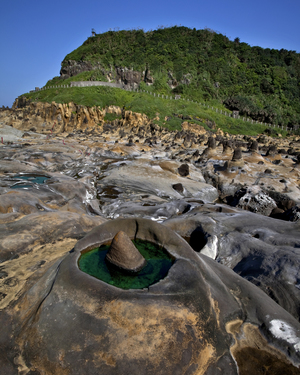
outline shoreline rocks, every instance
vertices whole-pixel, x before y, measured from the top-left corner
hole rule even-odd
[[[60,365],[75,374],[73,363],[84,357],[93,372],[98,365],[108,373],[119,374],[121,368],[140,372],[141,362],[146,373],[190,373],[215,373],[219,367],[224,373],[237,374],[236,362],[240,372],[258,371],[268,360],[273,371],[299,373],[299,311],[300,298],[298,249],[300,245],[299,227],[300,175],[297,156],[300,146],[296,139],[247,138],[236,136],[227,139],[220,133],[215,143],[209,133],[170,132],[153,125],[141,115],[123,113],[123,118],[95,130],[86,123],[81,127],[54,127],[51,134],[50,122],[43,127],[41,120],[34,120],[26,102],[24,107],[6,114],[2,111],[0,121],[8,121],[0,129],[0,136],[13,132],[15,137],[0,144],[0,318],[3,328],[0,345],[6,348],[0,356],[1,365],[8,375],[20,370],[57,372]],[[159,243],[174,255],[176,260],[165,279],[143,291],[125,292],[83,274],[75,265],[81,250],[112,239],[116,233],[126,228],[132,233],[139,232],[142,237]],[[35,350],[52,353],[51,361],[35,360]],[[7,124],[20,112],[22,119],[14,119],[23,135]],[[27,117],[39,124],[34,131],[28,131]],[[292,154],[273,151],[272,144],[284,152],[293,149]],[[47,115],[50,120],[53,112],[57,108],[54,104]],[[202,156],[209,138],[210,150]],[[150,332],[149,345],[142,340]],[[98,239],[99,226],[106,228]],[[129,344],[133,344],[135,356],[129,350]],[[107,347],[107,338],[111,340],[111,346]],[[156,343],[162,346],[158,354]],[[164,363],[168,357],[176,359]],[[173,351],[168,350],[172,342]]]
[[[8,309],[6,314],[0,313],[0,323],[6,322],[4,333],[5,363],[3,350],[0,355],[0,363],[5,365],[7,375],[13,374],[21,362],[26,371],[37,371],[47,373],[57,373],[62,367],[71,374],[103,371],[107,374],[131,373],[140,375],[142,367],[144,374],[172,374],[189,370],[189,374],[206,373],[248,374],[251,369],[257,373],[267,364],[273,373],[299,374],[300,359],[299,344],[300,323],[256,287],[225,267],[203,255],[195,253],[185,241],[168,227],[143,219],[120,219],[109,221],[94,229],[77,243],[72,251],[67,254],[40,275],[39,279],[33,278],[15,305],[15,313]],[[107,284],[78,270],[78,259],[82,251],[98,246],[114,237],[120,230],[138,238],[150,241],[162,246],[176,259],[167,276],[162,280],[146,289],[126,290]]]

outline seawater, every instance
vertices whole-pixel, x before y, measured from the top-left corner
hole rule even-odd
[[[51,177],[40,175],[31,174],[27,174],[25,175],[16,175],[12,178],[17,179],[19,179],[31,182],[32,184],[26,184],[19,182],[12,186],[11,187],[12,189],[21,188],[25,188],[32,187],[32,186],[33,183],[38,184],[42,184]]]
[[[147,264],[142,270],[137,273],[131,273],[117,268],[106,262],[105,257],[109,249],[109,245],[104,245],[82,254],[78,262],[80,270],[86,273],[111,285],[124,289],[142,289],[154,284],[165,277],[174,262],[174,258],[162,247],[147,241],[137,239],[133,241],[133,243],[147,261]]]

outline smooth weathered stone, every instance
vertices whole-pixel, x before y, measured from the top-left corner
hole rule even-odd
[[[0,322],[4,328],[1,337],[0,363],[8,375],[15,374],[20,362],[25,365],[27,372],[58,373],[62,367],[68,374],[95,373],[100,372],[109,375],[130,374],[134,375],[143,374],[219,374],[236,375],[241,367],[246,375],[252,366],[255,370],[264,367],[266,361],[271,369],[275,368],[278,373],[288,373],[293,375],[299,373],[300,357],[298,348],[299,342],[300,324],[289,314],[256,287],[225,267],[205,256],[194,252],[188,244],[174,232],[165,226],[143,219],[121,219],[107,222],[91,231],[88,235],[77,243],[73,251],[40,274],[40,279],[31,278],[22,296],[14,307],[14,313],[0,314]],[[111,240],[121,229],[130,235],[164,246],[176,260],[166,278],[144,290],[124,290],[105,283],[86,274],[78,269],[78,262],[81,252]]]
[[[108,252],[106,256],[106,260],[107,260],[111,263],[119,268],[129,271],[133,272],[137,272],[144,268],[146,264],[146,260],[145,259],[138,250],[133,244],[129,237],[122,230],[115,235],[113,239]]]
[[[15,144],[0,143],[0,314],[1,334],[0,369],[7,375],[19,373],[67,373],[71,375],[86,373],[121,374],[171,374],[238,374],[259,373],[266,368],[272,374],[299,373],[299,323],[300,299],[299,248],[300,244],[299,227],[300,175],[297,160],[300,149],[299,138],[273,139],[267,136],[260,136],[258,152],[248,151],[248,144],[255,137],[230,136],[217,131],[217,148],[203,152],[210,133],[202,134],[182,128],[178,135],[161,128],[145,116],[111,106],[106,109],[69,105],[26,103],[27,109],[0,110],[0,120],[27,133],[26,138],[14,139]],[[130,237],[145,239],[164,247],[176,260],[164,279],[144,290],[124,291],[85,274],[77,268],[79,252],[96,244],[109,243],[121,229]],[[287,220],[299,220],[294,223],[279,220],[249,212],[223,204],[206,204],[219,198],[224,202],[242,188],[257,186],[270,196],[281,210],[273,213]],[[52,177],[40,186],[32,182],[27,189],[12,189],[13,177],[18,171]],[[223,139],[229,139],[235,147],[242,147],[243,160],[232,161],[229,152],[222,153]],[[105,221],[109,218],[139,217],[152,219],[111,220],[88,235],[72,250],[76,241],[91,229]],[[272,143],[285,152],[276,155],[263,157]],[[118,115],[120,119],[107,124],[104,118],[106,111]],[[183,162],[189,166],[189,176],[179,176],[178,169]],[[47,139],[42,139],[31,132],[33,128],[42,133],[46,131]],[[183,186],[183,192],[174,189],[177,183]],[[192,246],[192,250],[178,234],[182,235]],[[176,232],[165,231],[169,224]],[[63,123],[52,123],[59,117]],[[159,227],[154,221],[163,222]],[[267,169],[273,173],[263,173]]]
[[[298,249],[300,247],[299,226],[300,221],[294,222],[288,222],[276,219],[220,204],[204,204],[176,218],[165,221],[164,224],[189,240],[190,245],[199,253],[208,248],[216,248],[217,255],[216,259],[218,263],[225,265],[256,285],[287,311],[295,317],[295,319],[300,320],[300,287],[299,283],[300,277],[300,272],[299,268],[300,256]]]

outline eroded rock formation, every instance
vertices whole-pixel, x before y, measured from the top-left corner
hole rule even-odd
[[[128,236],[124,231],[119,231],[114,237],[112,241],[108,252],[106,256],[106,260],[115,266],[121,269],[132,272],[137,272],[144,268],[146,264],[146,260],[145,259],[138,250],[133,244]]]
[[[108,222],[94,229],[75,245],[74,250],[50,267],[37,281],[33,282],[15,306],[15,315],[5,315],[6,322],[13,324],[5,328],[5,335],[12,334],[5,345],[7,358],[18,352],[15,363],[22,364],[25,370],[57,374],[62,368],[70,373],[91,373],[99,371],[109,374],[131,373],[136,374],[173,374],[177,372],[195,374],[248,374],[251,370],[259,374],[266,371],[273,374],[286,373],[295,374],[299,373],[300,358],[299,351],[300,340],[296,337],[300,334],[300,324],[289,314],[257,288],[227,268],[200,254],[195,253],[187,243],[167,227],[142,219],[122,219]],[[78,259],[82,251],[112,239],[120,230],[125,231],[129,236],[148,240],[163,246],[176,260],[165,279],[143,290],[122,290],[89,276],[78,269]],[[6,361],[6,374],[13,373],[15,365]]]
[[[102,371],[108,374],[135,373],[151,373],[230,374],[299,373],[300,334],[299,329],[299,225],[300,175],[297,155],[300,151],[299,138],[275,139],[265,136],[256,138],[197,132],[186,126],[179,132],[167,132],[144,116],[110,107],[121,118],[95,127],[91,115],[87,123],[71,121],[62,127],[53,127],[52,116],[65,115],[69,108],[53,104],[40,107],[40,117],[36,112],[38,106],[23,101],[18,109],[1,111],[0,135],[3,139],[0,145],[0,319],[2,325],[0,363],[5,374],[26,373],[82,373]],[[81,250],[109,242],[119,230],[124,230],[129,237],[147,239],[166,248],[176,260],[166,278],[144,290],[126,291],[112,286],[83,273],[76,264]],[[72,107],[80,115],[99,112],[87,108]],[[208,139],[216,146],[202,158]],[[259,205],[258,195],[273,205]],[[266,154],[271,145],[276,146],[277,152]],[[104,118],[104,110],[100,110],[96,121]],[[35,121],[35,132],[28,123]],[[233,151],[239,147],[239,159]],[[234,158],[243,165],[232,164]],[[249,149],[252,141],[258,143]]]

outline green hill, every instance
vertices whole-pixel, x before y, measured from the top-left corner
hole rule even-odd
[[[209,29],[199,30],[176,26],[145,32],[141,30],[131,30],[111,31],[90,37],[79,47],[65,57],[62,63],[61,76],[50,80],[46,85],[61,84],[80,80],[121,81],[139,88],[164,94],[179,94],[194,101],[207,102],[217,107],[240,111],[240,115],[249,117],[257,121],[277,124],[290,127],[300,124],[300,54],[294,51],[267,49],[252,47],[236,38],[233,42],[221,34]]]

